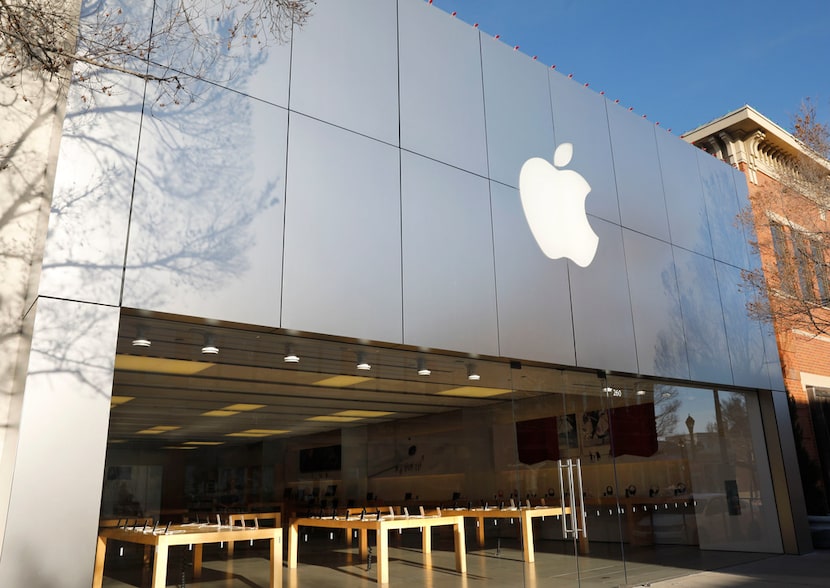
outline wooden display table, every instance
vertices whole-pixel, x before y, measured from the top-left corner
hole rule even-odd
[[[456,508],[445,509],[444,514],[453,514],[476,519],[476,533],[479,546],[483,546],[485,541],[485,532],[484,523],[486,519],[516,519],[520,522],[522,535],[523,557],[525,562],[531,563],[535,561],[535,554],[533,532],[533,519],[551,516],[558,516],[570,514],[570,508],[565,508],[548,506],[514,507],[501,508],[495,507],[466,509]]]
[[[259,523],[265,521],[269,521],[273,522],[273,527],[281,528],[281,512],[262,512],[260,513],[237,513],[228,515],[229,526],[235,526],[259,528]],[[235,541],[228,541],[227,553],[230,558],[234,555],[234,551]]]
[[[667,513],[670,507],[674,510],[680,510],[684,516],[690,505],[694,506],[695,502],[693,495],[681,494],[683,495],[643,497],[631,496],[610,496],[590,498],[585,501],[586,507],[601,508],[608,508],[616,510],[618,515],[625,515],[625,519],[628,539],[631,544],[648,545],[654,544],[653,527],[651,523],[643,529],[638,529],[637,522],[642,519],[647,518],[651,521],[654,514]]]
[[[389,553],[388,534],[390,530],[400,530],[410,528],[422,528],[422,550],[425,555],[431,553],[431,528],[438,526],[452,526],[454,532],[456,571],[466,574],[466,551],[464,531],[464,517],[452,514],[448,516],[434,515],[378,515],[374,513],[362,519],[342,516],[292,518],[289,526],[288,545],[288,568],[297,568],[298,558],[299,527],[317,527],[333,529],[346,529],[348,534],[354,529],[359,531],[359,548],[361,557],[365,558],[368,552],[368,531],[375,531],[377,539],[377,580],[379,584],[389,584]]]
[[[176,545],[194,545],[193,577],[198,579],[201,575],[203,544],[262,539],[271,539],[270,550],[271,574],[270,587],[275,588],[282,584],[282,528],[272,528],[234,527],[225,525],[194,524],[172,525],[168,528],[152,529],[113,527],[99,528],[92,588],[100,588],[102,584],[107,543],[109,539],[155,547],[151,588],[165,588],[168,554],[168,547]]]

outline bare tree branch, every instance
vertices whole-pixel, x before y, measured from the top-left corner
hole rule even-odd
[[[73,80],[94,92],[108,92],[110,88],[99,81],[97,73],[102,70],[116,71],[160,84],[164,93],[174,95],[186,89],[188,78],[199,80],[218,58],[230,56],[241,47],[262,48],[289,40],[294,26],[302,26],[310,16],[316,0],[157,0],[146,10],[105,0],[87,1],[79,11],[76,0],[0,0],[0,81],[14,85],[13,79],[26,71]],[[90,67],[77,67],[79,63]]]
[[[802,148],[797,155],[782,155],[776,177],[759,179],[759,188],[751,195],[753,207],[742,212],[739,220],[746,226],[748,235],[753,235],[750,244],[762,260],[762,267],[743,272],[744,285],[753,295],[748,310],[754,318],[774,323],[786,330],[798,330],[815,335],[830,334],[830,265],[827,261],[830,248],[830,225],[827,214],[830,206],[830,128],[819,120],[815,104],[809,98],[804,100],[792,121],[793,135]]]

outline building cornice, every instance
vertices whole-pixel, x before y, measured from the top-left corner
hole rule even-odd
[[[791,173],[798,159],[805,156],[809,157],[830,171],[830,162],[821,157],[794,136],[750,106],[746,105],[738,109],[682,135],[683,139],[693,144],[735,167],[745,166],[749,180],[753,183],[758,184],[757,171],[779,180],[784,172]]]

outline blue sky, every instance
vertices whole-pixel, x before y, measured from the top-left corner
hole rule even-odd
[[[818,105],[822,121],[830,121],[830,0],[527,0],[434,0],[433,5],[470,24],[477,23],[486,34],[499,35],[502,41],[539,60],[584,83],[657,122],[678,135],[748,104],[789,131],[791,118],[804,97],[811,96]]]

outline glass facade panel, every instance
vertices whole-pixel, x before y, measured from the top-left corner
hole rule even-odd
[[[136,153],[140,134],[143,87],[143,82],[129,76],[109,73],[102,77],[119,87],[114,96],[99,96],[91,107],[85,102],[85,90],[74,86],[70,89],[52,200],[48,231],[43,256],[43,268],[39,289],[40,295],[118,305],[120,298]]]
[[[589,180],[591,191],[586,201],[586,211],[590,214],[618,224],[620,216],[610,139],[606,99],[597,93],[581,86],[571,79],[555,71],[550,71],[549,76],[554,122],[554,132],[557,144],[572,143],[574,147],[573,156],[568,168],[577,171]]]
[[[770,389],[770,383],[765,358],[764,342],[760,326],[757,322],[750,320],[747,308],[748,298],[744,287],[740,270],[716,261],[716,266],[721,302],[723,307],[729,353],[735,385]]]
[[[287,128],[287,110],[216,90],[205,105],[160,108],[144,119],[132,214],[123,301],[129,307],[173,313],[197,312],[204,317],[275,326],[279,325],[279,304],[281,283]],[[231,149],[236,157],[228,158],[226,149]]]
[[[289,119],[289,147],[291,155],[288,159],[283,272],[282,327],[330,334],[360,333],[364,338],[400,343],[402,321],[401,298],[400,168],[398,150],[378,141],[291,112]]]
[[[401,147],[483,176],[487,176],[487,158],[481,66],[481,52],[478,31],[459,20],[446,18],[445,14],[423,2],[403,2],[399,4],[400,52],[400,103]]]
[[[397,10],[396,3],[385,0],[317,0],[313,16],[302,29],[295,33],[292,51],[290,109],[395,145],[399,142],[398,117],[398,81]]]
[[[631,298],[639,374],[688,379],[689,371],[686,343],[682,335],[682,315],[680,311],[680,298],[671,246],[664,242],[623,228],[624,246]]]
[[[675,137],[667,132],[662,132],[658,129],[656,134],[661,173],[665,194],[671,240],[674,245],[708,256],[713,255],[706,208],[697,160],[698,149],[682,141],[677,141]]]
[[[483,178],[404,151],[401,162],[402,250],[403,276],[404,342],[411,345],[421,345],[447,349],[474,349],[477,353],[498,354],[498,339],[495,282],[492,258],[493,245],[492,222],[488,182]]]
[[[291,22],[287,22],[280,36],[262,43],[264,35],[254,38],[251,29],[236,32],[234,40],[229,43],[230,22],[229,13],[239,15],[238,7],[216,2],[193,3],[189,5],[189,12],[185,17],[177,0],[157,0],[153,2],[120,2],[116,9],[129,11],[129,26],[151,21],[148,16],[145,20],[133,12],[144,11],[155,15],[153,46],[150,56],[149,72],[164,80],[174,74],[182,77],[182,88],[177,90],[173,81],[148,85],[148,97],[168,105],[191,102],[202,103],[204,94],[211,95],[218,88],[228,89],[286,108],[288,104],[292,30]],[[258,23],[269,29],[270,22],[267,17]]]
[[[555,148],[554,143],[552,115],[547,68],[494,38],[481,36],[481,45],[490,179],[517,188],[521,167],[528,158],[536,157],[552,160]]]
[[[732,169],[706,152],[698,150],[697,154],[715,259],[746,269],[749,265],[747,240],[741,230],[736,230],[735,225],[742,208],[748,204],[745,198],[739,200],[736,190],[735,176]],[[745,186],[746,179],[742,176],[738,179]]]
[[[669,242],[668,220],[658,157],[654,125],[649,121],[635,116],[618,105],[611,104],[607,109],[620,209],[621,222],[623,226]]]
[[[634,339],[632,310],[625,264],[622,228],[598,219],[591,219],[591,225],[599,238],[599,247],[595,259],[588,268],[570,267],[570,274],[577,366],[600,366],[604,369],[637,373],[637,351],[631,343]],[[591,302],[596,292],[613,292],[613,296],[603,296],[603,305],[598,305]]]
[[[717,282],[713,260],[674,246],[674,256],[680,295],[683,324],[682,335],[685,339],[689,360],[689,366],[692,379],[699,381],[731,381],[732,374],[719,292],[707,286]]]
[[[490,187],[492,203],[500,355],[568,365],[573,365],[575,360],[568,263],[565,259],[552,260],[546,257],[535,243],[527,225],[517,190],[492,181]],[[527,287],[534,282],[538,287]]]

